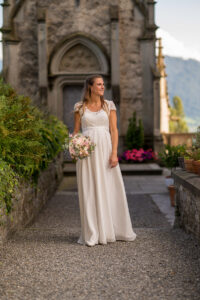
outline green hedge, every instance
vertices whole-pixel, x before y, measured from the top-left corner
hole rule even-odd
[[[0,224],[2,221],[2,219],[5,215],[10,213],[12,206],[12,195],[16,187],[18,186],[19,182],[16,174],[6,162],[0,159]]]
[[[34,182],[37,183],[37,181],[40,171],[45,169],[56,155],[62,150],[62,146],[66,137],[68,136],[68,129],[64,124],[55,117],[40,111],[38,108],[31,104],[30,98],[17,94],[14,89],[0,80],[0,155],[1,163],[6,171],[11,170],[12,175],[7,177],[8,184],[12,184],[14,171],[19,176]],[[0,175],[2,178],[4,170]]]

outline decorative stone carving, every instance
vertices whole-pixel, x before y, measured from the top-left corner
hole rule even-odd
[[[85,46],[81,44],[79,44],[74,46],[69,50],[64,55],[61,60],[59,68],[59,71],[65,71],[75,73],[82,73],[97,71],[101,70],[98,60],[91,50],[89,49]]]

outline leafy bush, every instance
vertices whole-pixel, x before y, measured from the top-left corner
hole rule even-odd
[[[133,112],[133,114],[132,118],[129,118],[129,124],[127,132],[125,138],[125,143],[128,149],[129,150],[136,149],[138,150],[143,147],[144,143],[144,130],[143,126],[142,121],[143,120],[139,119],[139,124],[137,124],[136,112]]]
[[[178,157],[184,156],[186,153],[186,145],[171,146],[167,144],[168,145],[164,145],[165,147],[163,151],[158,153],[159,158],[160,158],[162,163],[168,168],[170,168],[170,169],[178,166],[179,165],[178,161]]]
[[[17,177],[16,174],[7,163],[0,159],[0,219],[1,221],[2,217],[9,214],[11,210],[12,206],[12,195],[16,187],[18,186],[19,182]]]
[[[51,160],[62,150],[62,146],[66,137],[67,137],[68,133],[67,127],[60,121],[54,117],[39,111],[39,109],[32,105],[30,98],[17,95],[15,91],[8,85],[4,84],[1,79],[0,84],[0,155],[3,160],[9,164],[14,171],[25,178],[29,178],[32,177],[36,182],[40,171],[46,168]]]

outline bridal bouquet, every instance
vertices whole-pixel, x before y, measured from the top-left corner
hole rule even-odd
[[[96,145],[94,142],[92,142],[89,136],[85,136],[81,133],[78,133],[73,136],[71,135],[73,134],[69,134],[69,137],[65,139],[65,142],[63,146],[63,150],[65,151],[69,151],[71,158],[76,160],[85,158],[89,156],[94,150]]]

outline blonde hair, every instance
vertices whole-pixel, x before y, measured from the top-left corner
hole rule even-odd
[[[82,93],[81,101],[80,102],[80,106],[79,104],[78,109],[81,113],[83,115],[85,111],[86,102],[91,98],[91,87],[94,83],[95,79],[100,78],[104,79],[103,78],[101,75],[95,74],[97,75],[92,75],[86,78],[86,79],[84,83],[84,87]],[[107,102],[105,101],[104,96],[100,96],[102,110],[103,108],[109,116],[109,110]]]

